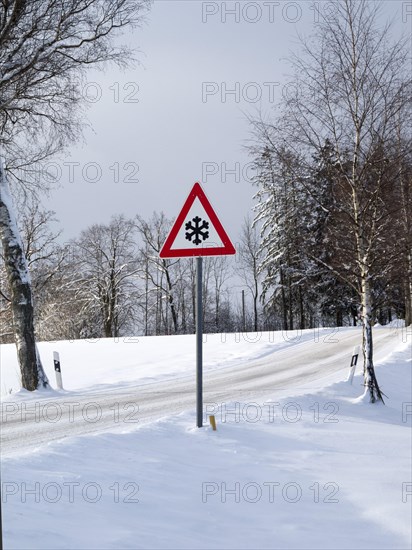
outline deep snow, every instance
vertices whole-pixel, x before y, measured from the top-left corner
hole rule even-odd
[[[70,438],[52,443],[32,453],[2,460],[2,500],[5,548],[102,548],[187,548],[390,549],[411,547],[412,475],[411,471],[412,365],[411,340],[400,338],[396,350],[377,365],[378,380],[389,398],[385,406],[366,404],[362,398],[362,380],[358,371],[351,386],[345,380],[349,369],[342,370],[333,383],[321,389],[294,392],[292,388],[262,401],[208,405],[216,415],[218,429],[214,433],[209,426],[199,429],[194,428],[195,414],[192,410],[145,425],[125,424],[117,432]],[[71,349],[79,349],[79,363],[71,374],[62,372],[66,385],[79,388],[98,387],[100,383],[120,385],[131,379],[130,352],[122,351],[127,344],[103,341],[90,344],[76,342]],[[164,378],[191,368],[193,349],[190,337],[142,338],[139,353],[147,353],[148,369],[142,369],[142,379],[147,379],[151,371]],[[227,341],[224,359],[216,344],[209,347],[208,368],[219,368],[219,363],[243,361],[266,354],[270,343],[262,339],[259,343]],[[108,359],[97,379],[92,376],[92,362],[103,356]],[[4,405],[27,396],[21,393],[6,398]],[[116,373],[109,371],[110,359],[116,356]],[[84,358],[84,349],[91,349],[86,364],[80,358]],[[4,387],[11,387],[10,375]]]

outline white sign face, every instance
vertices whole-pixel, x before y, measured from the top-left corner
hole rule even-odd
[[[173,249],[190,249],[214,246],[215,247],[224,247],[224,244],[200,201],[197,196],[190,209],[180,230],[179,230],[173,243]]]
[[[235,249],[206,196],[199,183],[196,183],[188,197],[168,236],[159,254],[160,258],[192,257],[207,256],[230,255],[236,253]]]

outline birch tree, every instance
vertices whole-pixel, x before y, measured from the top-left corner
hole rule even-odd
[[[313,37],[301,41],[301,50],[292,56],[293,80],[297,93],[284,101],[281,114],[271,124],[275,147],[280,150],[286,142],[294,150],[307,176],[313,171],[313,157],[320,154],[326,143],[330,143],[333,153],[329,176],[333,186],[335,220],[346,229],[346,237],[334,242],[339,255],[339,263],[322,262],[328,268],[358,295],[363,331],[364,379],[365,391],[371,402],[384,401],[377,381],[373,361],[372,321],[373,315],[373,289],[383,277],[389,277],[396,260],[395,253],[387,241],[388,229],[395,216],[385,199],[389,187],[397,185],[398,181],[390,175],[394,172],[387,146],[395,139],[399,113],[409,104],[411,88],[407,39],[391,40],[389,23],[382,25],[379,19],[379,5],[365,0],[344,0],[334,4],[336,10],[327,14],[319,13],[319,22]],[[306,190],[328,213],[330,209],[323,201],[323,196],[310,188],[305,179],[300,179]]]
[[[114,38],[123,28],[136,26],[141,20],[149,1],[143,0],[4,0],[0,7],[0,231],[12,303],[13,325],[23,387],[31,391],[48,384],[36,349],[33,324],[33,301],[27,264],[20,238],[6,171],[12,179],[12,167],[20,167],[19,178],[27,193],[33,193],[36,187],[42,187],[43,181],[29,188],[26,176],[35,161],[40,161],[61,150],[68,143],[79,137],[81,130],[82,87],[86,68],[111,61],[123,66],[133,58],[131,52],[127,47],[115,45]]]

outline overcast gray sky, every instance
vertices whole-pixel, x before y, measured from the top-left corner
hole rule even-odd
[[[201,183],[233,241],[237,240],[243,219],[249,214],[255,189],[250,183],[248,165],[250,161],[244,148],[249,135],[249,128],[244,113],[252,113],[261,108],[266,113],[286,90],[288,67],[284,58],[298,46],[297,33],[306,35],[312,33],[316,18],[311,2],[267,1],[256,2],[238,1],[156,0],[143,28],[122,38],[137,49],[141,65],[122,73],[111,66],[104,72],[90,72],[84,92],[89,99],[88,117],[93,129],[85,131],[85,143],[72,148],[69,156],[53,168],[60,185],[45,205],[54,210],[64,229],[64,239],[77,236],[81,230],[96,222],[107,223],[113,214],[150,216],[153,211],[164,211],[169,218],[176,217],[194,181]],[[389,0],[382,5],[385,16],[393,18],[396,32],[408,31],[412,22],[412,1]],[[322,10],[333,9],[333,2],[318,2]]]

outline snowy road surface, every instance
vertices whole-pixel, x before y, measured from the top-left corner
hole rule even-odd
[[[138,423],[143,423],[195,407],[195,378],[194,371],[189,375],[179,375],[169,380],[150,383],[130,384],[123,388],[117,386],[99,391],[90,391],[53,393],[52,396],[19,401],[6,400],[2,405],[2,422],[1,439],[2,457],[32,451],[43,446],[49,442],[83,434],[117,430],[128,430]],[[361,343],[361,333],[359,329],[346,329],[334,334],[330,331],[328,335],[320,334],[319,340],[297,338],[295,342],[288,341],[282,346],[278,345],[257,359],[240,361],[227,367],[223,366],[204,373],[204,410],[217,404],[276,396],[277,391],[303,389],[304,385],[315,380],[324,380],[340,371],[340,380],[345,380],[353,347]],[[380,360],[391,352],[400,342],[399,332],[390,329],[380,328],[374,331],[375,361]]]

